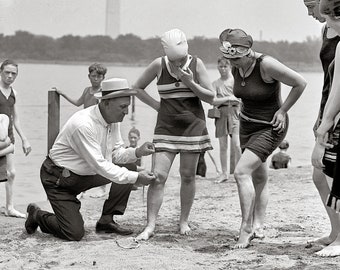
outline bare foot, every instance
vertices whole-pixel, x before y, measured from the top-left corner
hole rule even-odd
[[[315,254],[321,257],[333,257],[340,256],[340,243],[333,245],[333,243],[329,245],[316,253]]]
[[[249,247],[251,241],[254,237],[254,233],[248,233],[244,231],[241,231],[237,242],[233,248],[236,249],[243,249]]]
[[[11,209],[6,209],[5,211],[5,215],[10,217],[25,218],[26,218],[26,214],[22,213],[18,211],[13,208]]]
[[[317,239],[312,240],[307,242],[309,244],[314,244],[318,245],[327,246],[331,244],[331,243],[335,241],[336,237],[334,237],[334,238],[329,235],[329,236],[322,237]]]
[[[179,231],[181,235],[190,235],[191,233],[191,229],[188,224],[188,223],[185,222],[185,223],[180,224],[179,227]]]
[[[145,241],[154,236],[154,229],[147,227],[146,227],[143,232],[138,235],[135,239],[137,241],[145,240],[143,241]]]
[[[213,182],[216,183],[222,183],[228,180],[229,179],[228,175],[224,174],[221,174],[218,178],[218,179]]]
[[[264,232],[262,228],[257,228],[259,229],[255,229],[253,235],[253,237],[258,239],[263,240],[265,237]]]

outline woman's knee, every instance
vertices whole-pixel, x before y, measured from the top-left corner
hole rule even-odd
[[[166,172],[159,171],[155,171],[154,174],[156,175],[157,179],[157,184],[161,184],[164,185],[168,177],[168,173]]]
[[[195,173],[191,173],[187,171],[182,171],[180,172],[181,178],[182,183],[189,184],[195,181]]]

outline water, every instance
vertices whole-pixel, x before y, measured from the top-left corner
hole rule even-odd
[[[41,64],[20,64],[19,69],[19,74],[14,86],[18,93],[17,107],[22,129],[32,145],[32,151],[28,158],[24,156],[21,149],[21,140],[16,135],[16,163],[17,175],[15,187],[20,186],[21,193],[15,192],[15,204],[26,204],[29,196],[36,201],[44,200],[45,196],[40,183],[39,174],[40,166],[47,153],[47,98],[48,90],[55,86],[63,90],[73,97],[79,97],[85,87],[89,85],[87,65],[63,65]],[[316,118],[321,97],[322,73],[301,73],[309,83],[306,90],[300,99],[290,111],[290,127],[286,138],[290,144],[289,153],[292,157],[292,165],[297,166],[310,164],[310,158],[314,139],[312,131],[312,127]],[[153,130],[156,120],[156,112],[136,98],[136,106],[135,121],[130,120],[131,115],[127,115],[122,125],[122,137],[127,143],[127,133],[134,124],[141,132],[141,141],[152,141]],[[105,78],[116,77],[127,78],[131,85],[143,71],[145,67],[130,67],[108,66],[108,72]],[[61,98],[61,126],[75,112],[80,109]],[[207,119],[207,125],[214,149],[213,154],[219,164],[218,151],[218,142],[214,135],[214,123],[212,119]],[[152,96],[158,99],[155,82],[146,89]],[[211,80],[218,78],[218,71],[214,69],[208,69]],[[170,173],[178,174],[178,161],[177,158]],[[214,172],[214,168],[211,162],[207,157],[208,172]],[[284,86],[282,90],[283,98],[288,94],[289,88]],[[0,188],[0,198],[4,200],[4,188]],[[204,102],[204,109],[212,107]],[[150,159],[148,156],[145,162],[150,163]]]

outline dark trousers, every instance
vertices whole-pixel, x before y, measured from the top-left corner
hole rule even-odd
[[[123,215],[128,201],[132,186],[131,184],[117,184],[99,175],[82,176],[57,166],[48,158],[43,163],[41,167],[40,174],[41,181],[54,212],[54,214],[40,209],[37,213],[37,222],[42,232],[52,234],[57,237],[68,240],[79,241],[84,235],[84,222],[79,210],[81,205],[76,196],[80,193],[89,189],[111,183],[111,186],[108,199],[105,201],[101,215]]]

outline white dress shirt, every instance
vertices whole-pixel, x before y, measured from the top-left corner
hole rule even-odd
[[[74,114],[66,123],[59,133],[48,155],[56,165],[62,167],[66,168],[75,173],[81,175],[93,175],[98,174],[116,183],[126,184],[127,183],[135,183],[138,177],[138,173],[116,165],[114,163],[124,164],[137,161],[134,148],[124,148],[124,143],[121,137],[120,128],[120,123],[107,124],[101,114],[98,105],[95,105],[79,111]]]

